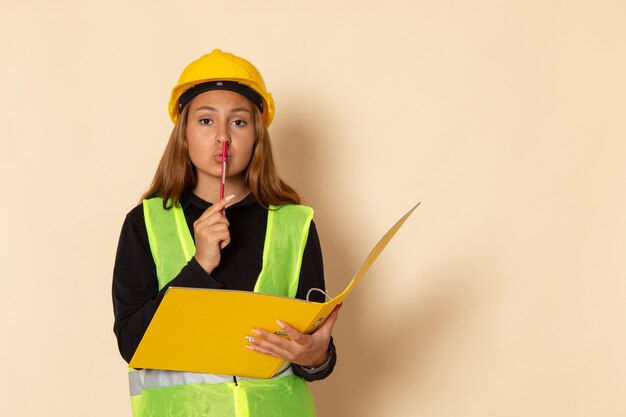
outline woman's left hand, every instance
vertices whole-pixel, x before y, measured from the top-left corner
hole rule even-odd
[[[307,367],[317,367],[323,364],[328,360],[329,354],[328,349],[332,330],[336,322],[341,305],[338,305],[319,328],[312,334],[307,334],[301,333],[284,322],[278,321],[276,322],[287,337],[280,336],[263,329],[253,329],[252,331],[257,337],[249,337],[245,338],[251,343],[245,347],[254,351],[266,354],[289,361],[295,364]]]

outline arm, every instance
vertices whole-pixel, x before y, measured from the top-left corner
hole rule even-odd
[[[112,294],[115,319],[114,328],[118,343],[118,347],[123,358],[129,363],[159,305],[169,286],[205,288],[221,288],[223,284],[208,275],[194,257],[169,284],[159,291],[156,275],[156,269],[149,245],[143,214],[143,208],[140,204],[128,214],[123,225],[118,245],[113,275]]]

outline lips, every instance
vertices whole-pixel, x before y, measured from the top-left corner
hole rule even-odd
[[[221,152],[213,155],[213,157],[216,161],[221,162],[222,160],[222,154]],[[227,162],[229,159],[230,161],[231,155],[227,154],[226,158]]]

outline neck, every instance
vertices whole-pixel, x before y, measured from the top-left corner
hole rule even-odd
[[[194,194],[206,201],[213,203],[219,200],[220,186],[221,181],[220,178],[210,177],[198,176],[198,180],[196,185],[193,190]],[[233,202],[239,201],[246,197],[250,190],[246,187],[242,176],[236,176],[227,178],[226,177],[224,191],[225,197],[234,194],[235,196]]]

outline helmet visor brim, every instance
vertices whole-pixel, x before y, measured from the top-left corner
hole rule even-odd
[[[184,108],[193,98],[202,93],[214,90],[226,90],[238,93],[251,101],[254,105],[258,107],[261,113],[263,113],[264,106],[263,100],[261,95],[251,88],[243,84],[232,81],[212,81],[196,85],[190,88],[183,93],[178,101],[178,112],[181,113]]]

